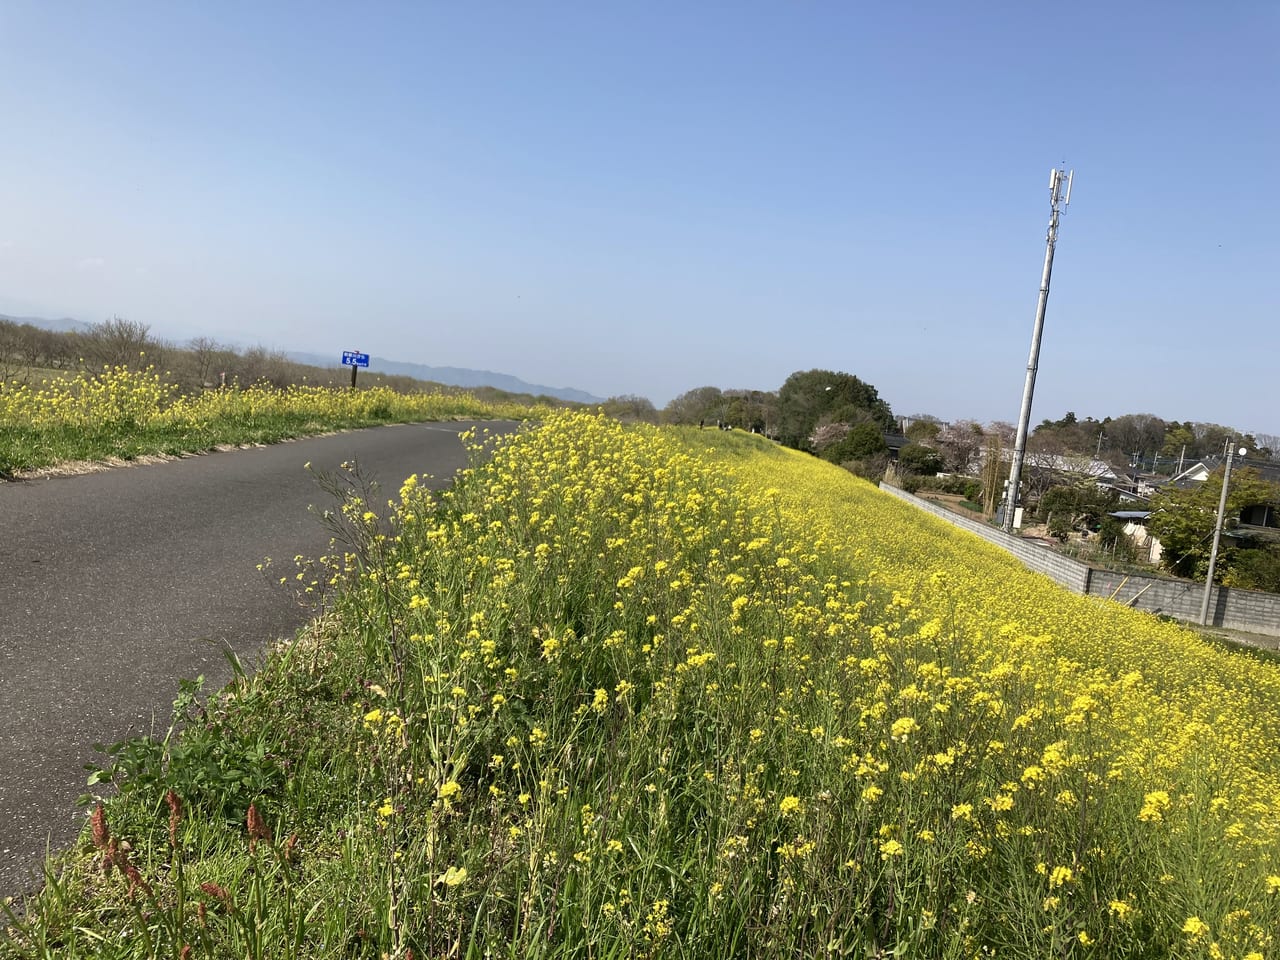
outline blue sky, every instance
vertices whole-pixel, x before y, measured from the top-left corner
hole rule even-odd
[[[120,314],[175,340],[200,334],[238,343],[335,353],[352,348],[400,360],[497,370],[533,382],[665,401],[697,385],[775,389],[791,371],[820,367],[848,371],[875,385],[898,413],[1017,420],[1044,250],[1050,167],[1074,168],[1076,189],[1061,226],[1033,419],[1146,412],[1280,434],[1275,398],[1280,199],[1273,182],[1280,142],[1280,4],[1258,3],[651,3],[497,4],[9,3],[1,7],[0,312],[98,320]]]

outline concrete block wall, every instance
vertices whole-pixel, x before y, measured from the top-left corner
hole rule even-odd
[[[1191,622],[1198,622],[1203,593],[1203,584],[1141,575],[1126,575],[1120,572],[1094,568],[1091,575],[1088,591],[1090,595],[1105,597],[1135,608]]]
[[[1131,575],[1095,568],[1060,555],[1050,548],[1009,535],[979,519],[967,517],[883,483],[880,489],[919,508],[978,535],[1011,553],[1030,569],[1044,574],[1076,593],[1111,598],[1139,609],[1199,624],[1204,584],[1155,576]],[[1280,595],[1215,586],[1211,595],[1210,623],[1216,626],[1271,636],[1280,636]]]
[[[1094,568],[1091,573],[1088,593],[1092,595],[1109,597],[1143,610],[1198,624],[1203,600],[1203,585],[1189,581],[1142,575],[1130,575]],[[1280,597],[1275,594],[1215,586],[1210,595],[1209,620],[1211,625],[1271,636],[1280,636]]]

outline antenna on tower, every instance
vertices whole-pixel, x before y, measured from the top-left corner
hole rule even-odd
[[[1007,532],[1012,533],[1015,525],[1015,511],[1018,505],[1020,480],[1025,456],[1027,438],[1035,381],[1038,370],[1039,356],[1059,223],[1059,205],[1065,207],[1069,202],[1073,175],[1060,168],[1053,168],[1050,176],[1051,210],[1046,241],[1046,253],[1028,364],[1013,458],[1005,495],[1004,513],[1002,527]]]

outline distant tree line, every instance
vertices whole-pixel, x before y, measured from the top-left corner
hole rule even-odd
[[[1173,474],[1181,465],[1189,465],[1204,457],[1222,456],[1227,440],[1234,439],[1248,448],[1251,456],[1272,460],[1280,455],[1280,436],[1252,433],[1212,422],[1166,420],[1149,413],[1131,413],[1099,420],[1089,417],[1079,420],[1073,411],[1058,420],[1043,420],[1029,438],[1028,451],[1096,456],[1124,472],[1140,469],[1147,472]]]

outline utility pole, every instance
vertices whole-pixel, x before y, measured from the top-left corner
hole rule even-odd
[[[1006,496],[1003,523],[1003,530],[1012,533],[1025,451],[1045,315],[1050,287],[1053,259],[1059,225],[1060,205],[1064,208],[1069,204],[1073,171],[1068,173],[1060,169],[1052,169],[1050,178],[1051,212],[1047,235],[1045,259],[1028,364],[1012,466]]]
[[[1202,626],[1208,626],[1210,600],[1228,494],[1228,489],[1235,450],[1234,440],[1228,442],[1227,456],[1220,500],[1217,513],[1209,566],[1207,576],[1200,614],[1200,622]],[[1239,451],[1242,457],[1247,451],[1242,447]]]

